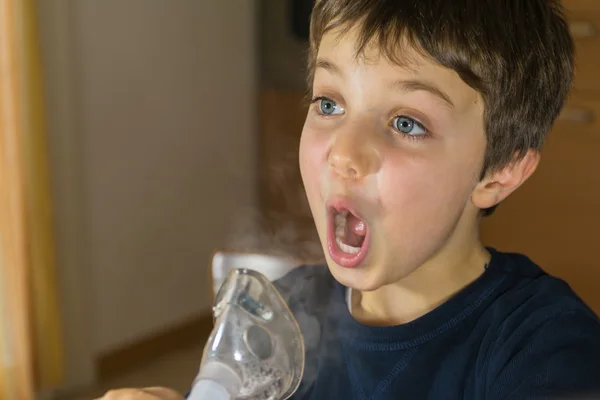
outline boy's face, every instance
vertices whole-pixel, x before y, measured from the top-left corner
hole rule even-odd
[[[314,77],[313,94],[314,100],[309,110],[302,134],[300,149],[300,167],[309,203],[331,272],[343,284],[361,290],[372,290],[399,281],[424,264],[438,264],[433,262],[472,238],[477,241],[476,223],[478,210],[469,199],[481,173],[486,143],[483,114],[484,106],[480,95],[461,80],[456,73],[424,58],[408,46],[397,54],[407,61],[407,67],[401,67],[380,56],[376,48],[368,48],[363,57],[356,58],[356,31],[352,30],[341,36],[335,31],[326,34],[321,43]]]

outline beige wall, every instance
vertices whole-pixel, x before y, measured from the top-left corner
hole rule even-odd
[[[56,201],[61,283],[71,381],[81,381],[91,374],[90,355],[110,350],[171,325],[209,310],[207,267],[213,249],[225,245],[237,209],[255,203],[255,88],[256,84],[255,7],[252,0],[56,0],[40,1],[47,75],[53,174]]]

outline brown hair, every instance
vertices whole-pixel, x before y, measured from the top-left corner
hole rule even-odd
[[[530,149],[541,149],[546,136],[563,106],[572,84],[574,64],[574,46],[559,0],[316,0],[311,17],[309,61],[308,70],[309,89],[312,85],[317,52],[323,35],[333,29],[340,27],[342,34],[356,25],[359,29],[359,41],[357,45],[357,56],[363,55],[365,47],[374,40],[378,42],[379,48],[383,55],[393,62],[401,64],[399,46],[406,43],[443,66],[456,71],[463,81],[480,93],[485,103],[485,124],[487,144],[482,175],[509,165],[516,157],[520,158]],[[494,209],[483,211],[490,214]]]

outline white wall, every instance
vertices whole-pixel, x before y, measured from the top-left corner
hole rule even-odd
[[[88,354],[108,351],[209,310],[207,266],[214,248],[225,245],[234,212],[242,206],[256,204],[255,93],[256,87],[255,8],[253,0],[55,0],[39,2],[46,27],[45,48],[50,109],[52,113],[51,132],[54,186],[57,191],[57,230],[64,306],[67,322],[67,337],[75,338],[78,331],[93,342]],[[69,29],[56,27],[61,20]]]

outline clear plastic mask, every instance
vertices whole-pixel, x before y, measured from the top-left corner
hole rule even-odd
[[[204,350],[201,366],[190,397],[191,400],[216,399],[274,400],[287,399],[296,391],[302,378],[304,367],[304,341],[298,325],[287,305],[273,285],[261,274],[253,270],[235,269],[230,272],[216,296],[213,309],[215,325]]]

